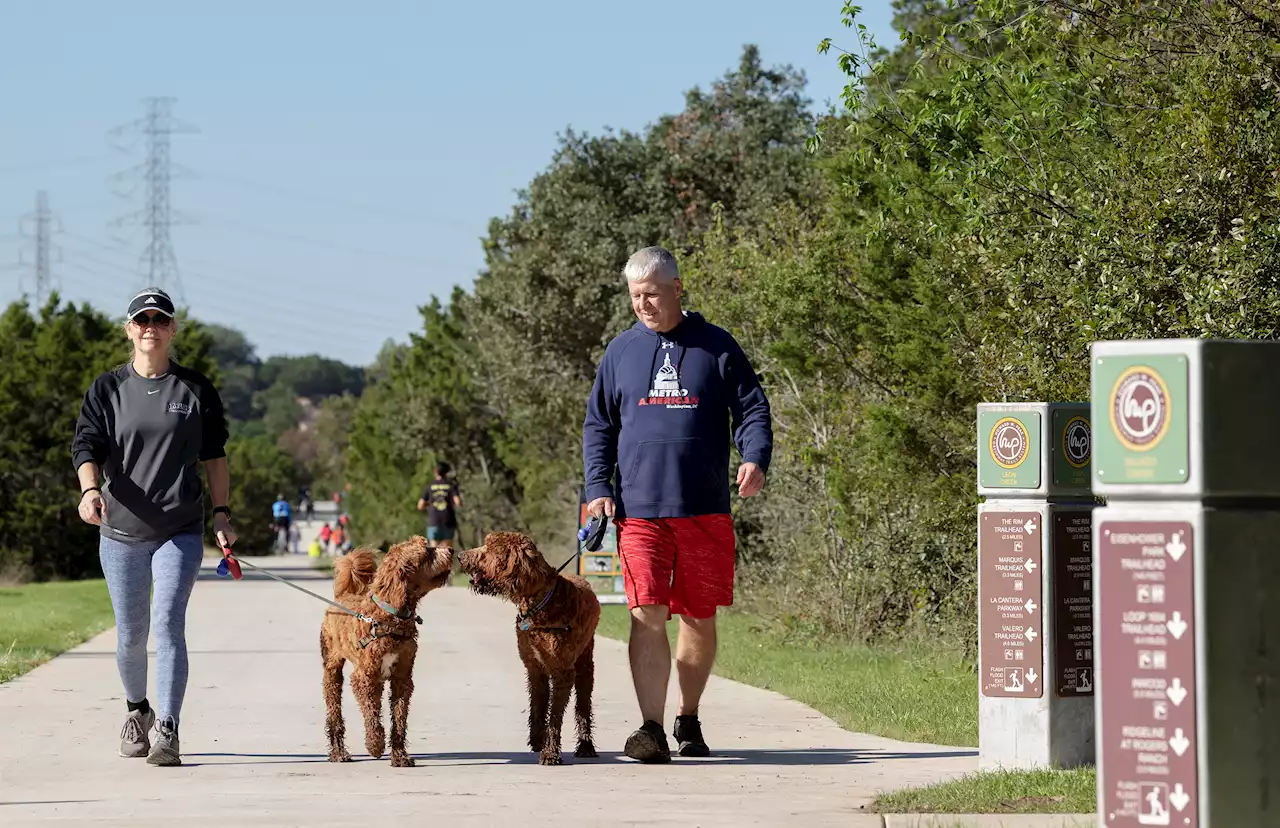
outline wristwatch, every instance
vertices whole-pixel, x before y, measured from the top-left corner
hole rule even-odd
[[[231,516],[231,512],[227,506],[218,506],[213,508],[212,512],[216,514],[220,512],[226,514],[229,519]]]

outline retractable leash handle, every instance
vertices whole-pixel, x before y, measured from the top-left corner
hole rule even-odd
[[[242,580],[242,572],[239,563],[235,558],[229,547],[222,547],[223,557],[219,563],[217,569],[217,574],[222,577],[226,577],[230,576],[236,580]]]
[[[584,549],[589,552],[596,552],[602,547],[604,535],[608,525],[608,517],[602,516],[593,516],[587,526],[581,528],[578,533],[578,538],[584,545]]]

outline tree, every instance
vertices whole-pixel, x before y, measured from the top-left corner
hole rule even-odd
[[[275,536],[272,526],[271,506],[279,493],[290,497],[295,481],[294,459],[266,436],[236,437],[228,441],[227,449],[228,464],[231,482],[228,505],[233,515],[233,522],[238,538],[233,548],[239,555],[271,554]],[[212,538],[212,504],[206,503],[206,536]]]
[[[352,509],[362,530],[385,542],[423,531],[423,517],[414,507],[437,462],[449,462],[459,480],[467,505],[458,519],[463,532],[480,533],[485,527],[524,528],[517,507],[521,496],[514,473],[499,457],[506,426],[484,399],[473,373],[476,343],[466,332],[471,328],[459,309],[461,292],[457,290],[448,309],[436,299],[422,309],[424,331],[412,335],[408,347],[384,349],[370,383],[352,412],[343,475],[352,485]]]
[[[347,393],[358,396],[361,392],[364,382],[362,369],[313,354],[305,356],[272,356],[262,363],[258,373],[258,388],[267,388],[277,384],[292,387],[297,395],[312,398],[319,398]]]
[[[257,374],[261,364],[252,345],[242,332],[220,325],[209,325],[209,329],[212,340],[211,355],[218,366],[221,378],[219,390],[229,417],[237,421],[244,421],[252,418],[252,397],[257,381]]]
[[[69,453],[82,397],[95,376],[124,360],[123,333],[104,315],[86,306],[62,305],[56,292],[34,316],[22,303],[12,303],[0,318],[0,352],[5,354],[6,367],[0,377],[0,491],[0,574],[21,580],[87,576],[98,572],[96,528],[82,522],[76,512],[79,491]]]

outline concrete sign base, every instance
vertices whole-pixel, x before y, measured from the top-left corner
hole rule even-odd
[[[1093,503],[1059,504],[1030,501],[992,500],[978,506],[979,686],[979,765],[980,769],[1074,767],[1094,762],[1094,733],[1091,520]]]

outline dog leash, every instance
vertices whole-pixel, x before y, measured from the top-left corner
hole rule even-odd
[[[577,534],[578,539],[582,545],[579,549],[557,568],[557,573],[562,572],[566,566],[580,555],[583,549],[589,552],[596,552],[602,547],[603,537],[608,525],[608,517],[603,515],[598,517],[593,516],[587,526],[580,528]]]
[[[378,625],[374,619],[354,611],[349,608],[303,588],[280,577],[271,572],[246,561],[238,561],[229,548],[223,547],[224,558],[218,567],[218,574],[223,577],[231,576],[236,580],[241,580],[240,563],[245,565],[299,591],[370,624]]]

